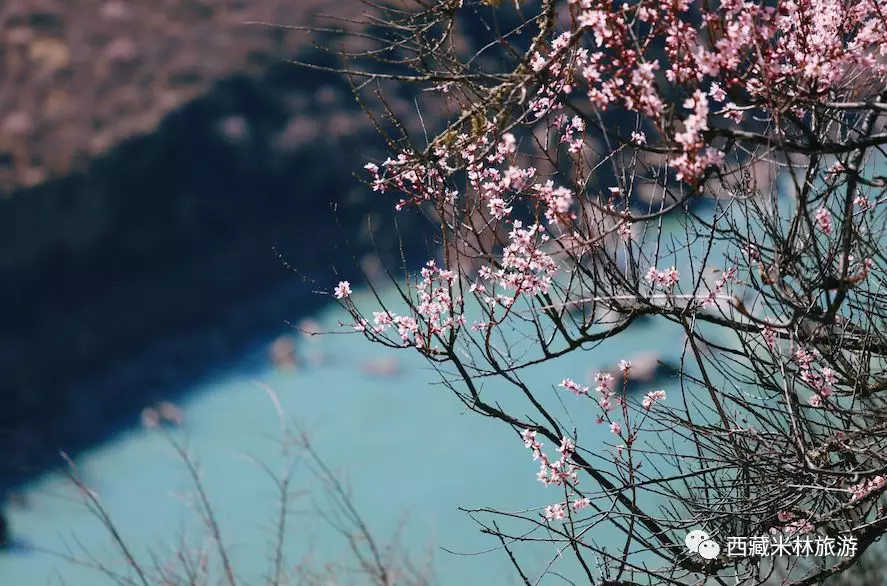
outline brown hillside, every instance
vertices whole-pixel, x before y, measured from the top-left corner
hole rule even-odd
[[[280,28],[245,24],[249,21],[305,25],[318,13],[359,16],[360,1],[300,0],[49,0],[7,0],[0,3],[0,193],[9,191],[83,168],[86,162],[128,137],[151,130],[171,110],[191,100],[219,80],[235,72],[259,72],[288,54],[296,43],[306,43],[306,38]]]

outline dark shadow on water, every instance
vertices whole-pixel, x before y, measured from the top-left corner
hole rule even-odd
[[[286,323],[313,314],[330,301],[329,297],[317,295],[297,281],[279,287],[257,299],[230,307],[230,313],[211,325],[191,332],[178,332],[166,339],[150,344],[135,356],[92,377],[69,385],[66,392],[78,397],[77,410],[63,414],[69,426],[56,435],[66,443],[55,446],[36,447],[28,452],[28,464],[17,469],[6,469],[0,480],[0,503],[5,492],[14,490],[25,481],[56,469],[62,465],[60,450],[75,456],[83,450],[108,440],[140,423],[142,408],[163,401],[180,402],[196,389],[231,372],[257,371],[267,364],[265,349],[269,340],[287,330]]]
[[[59,450],[75,455],[137,423],[142,408],[160,400],[179,400],[183,393],[244,354],[256,340],[282,332],[283,322],[310,315],[332,299],[315,291],[330,291],[338,279],[361,280],[357,268],[362,257],[377,248],[390,266],[399,266],[399,236],[416,244],[407,250],[428,254],[417,220],[400,213],[395,227],[391,211],[396,199],[374,193],[355,178],[366,158],[384,153],[384,146],[353,102],[348,84],[333,75],[274,64],[263,78],[234,76],[168,116],[152,134],[131,139],[75,176],[59,178],[0,201],[0,369],[4,374],[0,395],[0,494],[59,465]],[[371,239],[366,226],[371,217],[376,233]],[[282,259],[300,272],[297,276]]]
[[[0,548],[0,555],[29,555],[38,553],[38,551],[33,544],[26,540],[14,538],[5,546]]]

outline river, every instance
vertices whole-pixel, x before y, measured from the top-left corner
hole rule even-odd
[[[355,504],[376,537],[384,543],[404,521],[403,544],[420,561],[432,550],[436,584],[517,584],[505,552],[479,553],[498,545],[457,507],[491,506],[508,511],[542,507],[558,500],[557,489],[544,487],[535,480],[537,466],[517,435],[506,426],[467,412],[446,387],[431,384],[440,380],[416,352],[388,350],[357,335],[325,335],[304,339],[284,323],[289,315],[281,315],[279,331],[259,331],[239,360],[218,365],[212,374],[183,388],[185,425],[172,433],[194,453],[242,584],[259,584],[268,569],[269,528],[274,519],[276,497],[272,482],[246,454],[277,468],[281,463],[279,445],[269,437],[277,428],[276,413],[264,387],[274,388],[288,417],[307,430],[320,456],[350,482]],[[195,515],[176,497],[192,488],[184,467],[159,431],[134,427],[76,458],[79,471],[96,493],[137,557],[144,559],[152,552],[163,559],[184,533],[194,546],[207,544]],[[122,557],[110,547],[110,538],[65,477],[54,472],[37,479],[24,490],[28,506],[10,509],[10,519],[19,547],[0,557],[0,583],[26,586],[63,583],[69,586],[95,586],[114,582],[90,569],[76,566],[42,550],[71,551],[80,559],[87,559],[86,551],[120,569]],[[550,398],[558,392],[575,417],[585,415],[583,445],[613,441],[607,426],[593,424],[596,408],[554,387],[566,376],[589,383],[595,367],[648,351],[674,360],[681,348],[681,331],[645,322],[590,352],[575,352],[526,373],[525,382]],[[296,472],[295,483],[314,495],[293,501],[299,512],[289,523],[286,554],[294,564],[309,551],[319,560],[336,560],[346,553],[344,544],[312,510],[321,491],[308,473]],[[281,334],[294,336],[302,365],[283,370],[268,360],[269,345]],[[341,308],[332,303],[311,317],[326,331],[342,331],[338,324],[349,319]],[[529,571],[538,573],[556,553],[551,546],[538,546],[523,555]],[[366,308],[373,304],[368,290],[358,290],[353,297]],[[673,396],[680,391],[674,379],[655,384]],[[600,543],[616,545],[617,535],[595,534]],[[148,357],[134,370],[162,368]],[[384,360],[382,372],[367,372],[366,365]],[[267,303],[279,305],[281,292]]]

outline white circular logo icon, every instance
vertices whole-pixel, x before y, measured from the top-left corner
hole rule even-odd
[[[698,553],[703,559],[710,560],[716,559],[720,553],[721,550],[719,544],[712,540],[708,539],[701,542],[698,547]]]
[[[685,538],[685,544],[689,551],[693,553],[700,553],[699,550],[700,544],[711,540],[710,535],[705,531],[697,529],[689,532]]]

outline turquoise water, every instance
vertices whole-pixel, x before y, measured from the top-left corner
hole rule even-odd
[[[278,418],[263,385],[274,388],[288,417],[307,429],[319,454],[351,484],[355,504],[378,540],[386,542],[401,522],[406,522],[402,541],[421,563],[432,550],[436,583],[517,584],[503,551],[478,554],[498,544],[457,508],[491,506],[505,510],[524,510],[560,500],[557,489],[544,487],[535,480],[536,465],[518,437],[504,425],[470,413],[440,384],[438,376],[415,352],[387,350],[356,335],[329,335],[296,342],[305,364],[298,369],[282,370],[267,362],[264,351],[274,338],[257,341],[256,355],[244,357],[244,364],[267,364],[230,369],[188,391],[189,399],[181,404],[188,418],[185,427],[174,432],[196,458],[242,583],[258,584],[268,569],[269,528],[274,518],[277,497],[272,482],[244,454],[256,457],[276,470],[283,463],[275,437]],[[136,556],[146,561],[151,552],[163,559],[185,532],[189,543],[205,544],[206,535],[193,513],[175,494],[191,490],[187,473],[160,432],[133,428],[102,447],[82,455],[76,462],[85,481],[94,489]],[[122,557],[111,548],[110,539],[65,478],[50,474],[28,487],[29,508],[11,510],[10,519],[18,538],[35,549],[0,556],[0,583],[25,586],[63,583],[73,586],[93,586],[113,582],[92,570],[80,567],[38,550],[71,551],[78,559],[87,559],[83,549],[119,569]],[[680,333],[645,325],[629,331],[614,344],[572,354],[526,374],[526,382],[554,401],[554,386],[566,376],[585,381],[597,366],[649,350],[674,358],[680,350]],[[345,545],[312,510],[322,492],[308,473],[296,472],[294,485],[308,489],[310,496],[292,501],[300,512],[290,521],[286,553],[293,564],[309,551],[319,560],[344,559]],[[583,445],[612,440],[607,427],[592,423],[597,411],[570,395],[562,397],[575,418],[586,414]],[[521,556],[530,571],[537,572],[556,554],[550,546],[540,546]],[[336,305],[314,316],[324,330],[339,330],[337,323],[349,317]],[[398,371],[390,376],[367,374],[362,365],[382,358]],[[367,291],[356,293],[357,302],[371,304]],[[679,393],[672,382],[655,386]],[[607,535],[594,535],[600,543],[608,543]]]

